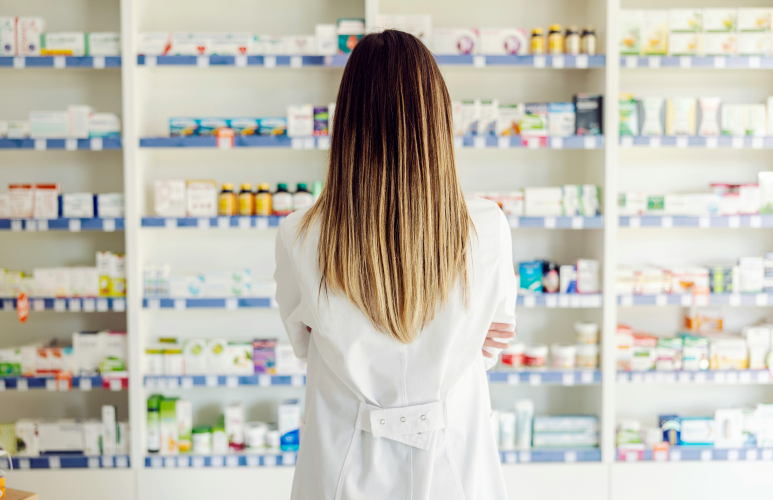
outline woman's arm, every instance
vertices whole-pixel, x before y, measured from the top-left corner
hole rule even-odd
[[[503,291],[503,295],[498,305],[490,328],[485,341],[483,350],[484,362],[487,370],[495,365],[502,350],[508,346],[505,342],[498,342],[493,339],[508,340],[515,336],[515,305],[517,296],[518,286],[514,270],[512,252],[512,234],[506,218],[501,212],[499,220],[499,242],[500,246],[499,261]]]
[[[295,274],[295,269],[290,255],[285,245],[281,226],[277,234],[275,251],[276,267],[274,278],[277,286],[276,293],[276,301],[278,305],[281,318],[293,347],[296,357],[303,360],[307,360],[310,340],[310,330],[300,319],[300,310],[303,306],[301,290]]]

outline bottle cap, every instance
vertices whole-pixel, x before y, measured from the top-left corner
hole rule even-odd
[[[243,183],[241,186],[242,191],[250,191],[252,188],[252,184],[250,183]]]
[[[233,190],[233,184],[231,183],[224,183],[222,189],[225,190]]]
[[[284,190],[285,192],[287,189],[287,184],[285,183],[278,183],[277,188],[280,191]]]
[[[297,190],[300,191],[307,191],[307,184],[305,183],[298,183],[297,186]]]
[[[555,25],[550,25],[550,28],[549,28],[551,32],[554,31],[560,32],[561,30],[561,25],[559,24],[553,24]]]
[[[533,35],[542,35],[543,33],[543,29],[541,28],[534,28],[532,32]]]
[[[266,183],[262,183],[258,184],[258,189],[264,191],[269,191],[270,189],[270,184]]]

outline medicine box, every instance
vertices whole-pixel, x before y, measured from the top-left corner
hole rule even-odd
[[[207,341],[203,339],[190,339],[185,342],[183,348],[183,354],[185,362],[185,373],[191,375],[199,375],[209,373],[208,369],[207,350]]]
[[[170,275],[170,281],[169,292],[170,296],[177,298],[195,298],[205,296],[206,287],[205,286],[204,277],[200,275],[188,274],[182,275]]]
[[[178,398],[168,398],[164,397],[161,401],[159,405],[160,431],[161,441],[160,455],[177,455],[179,452],[178,438],[179,440],[179,431],[176,413],[176,403]]]
[[[599,264],[597,260],[579,259],[576,264],[577,276],[577,292],[583,294],[592,294],[599,293],[600,290],[599,285]]]
[[[115,297],[126,296],[126,285],[125,254],[111,254],[109,272],[109,295]]]
[[[733,8],[707,8],[703,10],[703,29],[704,33],[735,33],[737,30],[737,9]]]
[[[207,367],[208,373],[223,374],[228,373],[229,361],[227,357],[227,341],[224,339],[208,339],[206,343]]]
[[[299,448],[301,419],[301,409],[298,400],[294,399],[292,400],[286,400],[281,403],[278,410],[278,427],[280,435],[280,447],[282,451],[297,451]]]
[[[0,56],[4,56],[4,57],[16,55],[16,17],[0,17]]]
[[[574,135],[576,127],[576,119],[574,103],[548,103],[548,125],[549,135],[553,137],[568,137]]]
[[[249,375],[254,373],[253,350],[252,344],[248,342],[241,343],[237,342],[229,342],[226,347],[226,358],[229,363],[225,373],[244,375]]]
[[[204,118],[196,119],[198,125],[196,131],[199,136],[217,136],[220,130],[228,128],[228,123],[226,119],[220,118],[213,118],[208,117]]]
[[[41,36],[45,28],[45,23],[43,19],[39,17],[18,17],[16,23],[16,54],[20,56],[40,56],[40,50]]]
[[[669,30],[672,36],[675,33],[700,33],[703,31],[702,16],[702,9],[697,9],[680,8],[678,9],[669,9]],[[671,38],[669,42],[670,44],[672,39]]]
[[[497,115],[497,119],[496,136],[515,136],[520,135],[520,124],[523,119],[525,112],[523,104],[500,104]]]
[[[467,100],[461,102],[461,112],[462,134],[466,136],[478,134],[481,115],[481,104],[480,100]]]
[[[285,37],[285,46],[287,55],[306,55],[313,54],[315,49],[316,43],[314,35],[289,35]]]
[[[59,215],[59,194],[61,189],[59,184],[36,184],[34,190],[34,201],[33,216],[37,219],[56,219]]]
[[[102,444],[104,440],[104,425],[101,421],[91,420],[82,423],[83,430],[84,452],[87,456],[102,455],[103,451]]]
[[[316,54],[321,55],[333,55],[337,54],[337,44],[338,42],[336,29],[336,25],[332,24],[317,24],[315,27],[315,32]]]
[[[525,137],[543,137],[548,135],[548,104],[542,103],[526,103],[524,109],[525,113],[520,125],[521,135]]]
[[[179,180],[169,179],[167,180],[156,180],[154,183],[154,211],[156,215],[164,217],[184,217],[187,213],[186,190],[186,180]]]
[[[215,180],[189,180],[187,183],[187,215],[193,217],[217,217],[217,189]]]
[[[191,401],[181,400],[177,400],[175,406],[175,410],[178,428],[178,445],[180,453],[188,453],[192,451],[192,427],[193,413]]]
[[[78,105],[71,106],[68,106],[68,137],[75,138],[89,138],[90,122],[90,117],[93,112],[92,108],[88,106]]]
[[[94,195],[91,193],[64,193],[62,196],[62,216],[66,218],[94,218]]]
[[[737,49],[738,55],[745,56],[767,56],[771,54],[771,49],[773,45],[773,36],[769,33],[739,33],[737,40]]]
[[[530,262],[520,262],[518,266],[518,274],[520,278],[520,292],[527,294],[538,294],[542,293],[542,261],[534,261]]]
[[[277,344],[276,339],[257,339],[253,341],[253,350],[254,372],[272,374],[276,373],[276,358],[275,349]]]
[[[69,137],[70,127],[70,117],[68,111],[32,111],[29,116],[30,130],[30,137],[35,138],[48,139],[65,138]]]
[[[528,54],[528,38],[525,30],[520,28],[482,28],[480,31],[480,53],[487,55],[524,55]]]
[[[603,135],[603,119],[602,115],[603,107],[603,96],[595,94],[577,94],[574,99],[576,114],[576,135]]]
[[[290,137],[308,137],[313,136],[314,130],[314,125],[313,106],[310,104],[304,104],[302,105],[289,105],[287,108],[287,135]]]
[[[38,423],[38,435],[40,451],[43,454],[54,454],[83,453],[85,448],[84,443],[84,437],[82,424],[71,419],[63,419],[55,421],[42,421]]]
[[[242,33],[214,33],[209,35],[209,53],[213,55],[226,55],[230,56],[241,55],[247,55],[251,52],[254,36],[250,33],[240,32]]]
[[[698,56],[703,54],[703,35],[700,33],[672,33],[669,37],[669,55],[676,56]]]
[[[738,50],[738,35],[734,33],[715,33],[704,33],[703,38],[703,51],[705,56],[729,56],[736,55]]]
[[[528,187],[524,189],[524,212],[526,216],[562,216],[562,201],[563,191],[561,187]]]
[[[236,450],[240,450],[244,448],[245,436],[244,428],[245,422],[245,411],[243,403],[232,403],[225,408],[224,417],[224,425],[226,434],[228,438],[229,448]]]
[[[256,49],[256,53],[268,55],[286,55],[286,43],[285,36],[281,35],[259,35],[255,37]]]
[[[642,38],[643,20],[644,12],[640,10],[620,10],[618,18],[619,20],[619,50],[621,55],[641,55],[642,51]]]
[[[102,193],[94,195],[96,200],[96,217],[105,218],[118,218],[124,216],[124,193]]]
[[[34,205],[34,189],[32,184],[10,184],[8,188],[10,215],[11,218],[31,218],[34,213],[33,209]]]
[[[95,32],[95,33],[86,33],[86,51],[89,56],[119,56],[121,53],[121,38],[119,33],[115,32]]]
[[[737,31],[740,33],[749,33],[753,32],[760,33],[769,33],[771,30],[771,16],[773,11],[769,8],[739,8],[737,11]]]
[[[497,124],[498,120],[498,110],[499,106],[498,101],[494,99],[495,100],[480,100],[480,118],[478,124],[478,135],[488,136],[492,136],[496,135]]]
[[[293,349],[290,344],[278,344],[275,346],[276,366],[276,373],[279,375],[306,375],[306,363],[296,357]]]
[[[119,138],[121,129],[119,117],[112,113],[91,113],[89,117],[88,132],[88,136],[92,138]]]
[[[174,32],[172,36],[170,55],[202,55],[210,53],[210,39],[208,35],[204,33]]]
[[[479,30],[470,28],[438,28],[434,30],[433,43],[433,52],[440,55],[460,55],[475,54],[479,53]]]
[[[645,10],[642,23],[642,55],[666,55],[668,51],[669,12],[665,10]]]
[[[86,55],[86,38],[84,32],[62,32],[60,33],[45,33],[41,35],[40,48],[40,55],[45,56],[75,56],[82,57]]]
[[[40,448],[38,428],[38,422],[34,420],[23,419],[17,421],[15,429],[17,445],[17,456],[22,457],[36,457],[40,455]]]
[[[138,54],[152,56],[167,55],[171,50],[171,33],[165,32],[150,32],[148,33],[140,33],[138,36]]]

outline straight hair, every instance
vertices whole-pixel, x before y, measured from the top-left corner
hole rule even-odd
[[[321,228],[318,250],[318,264],[321,274],[320,292],[345,295],[371,322],[376,329],[406,344],[412,343],[446,304],[458,286],[466,307],[468,303],[468,260],[472,223],[456,173],[453,139],[452,106],[445,83],[433,56],[420,40],[404,31],[387,30],[362,37],[353,50],[346,65],[338,93],[332,127],[329,166],[326,183],[318,201],[302,218],[300,235],[319,220]]]

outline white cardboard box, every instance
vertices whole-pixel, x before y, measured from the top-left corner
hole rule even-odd
[[[22,56],[36,56],[40,55],[40,40],[45,28],[45,23],[43,19],[39,17],[18,17],[16,25],[16,54]]]
[[[524,55],[528,54],[529,45],[526,31],[521,28],[481,28],[479,37],[480,45],[480,53],[487,55]]]
[[[36,184],[34,190],[34,201],[33,216],[37,219],[54,219],[58,218],[59,212],[59,196],[61,189],[59,184]]]
[[[12,56],[16,55],[16,17],[0,17],[0,56]]]
[[[186,180],[167,179],[165,180],[156,180],[154,183],[154,211],[156,215],[163,217],[183,217],[187,215],[186,190]]]
[[[434,31],[433,44],[433,52],[439,55],[454,55],[477,54],[480,52],[479,47],[479,30],[471,28],[436,28]]]
[[[216,217],[218,208],[217,201],[217,191],[216,182],[209,180],[189,180],[187,183],[187,215],[193,217]]]
[[[88,55],[93,56],[119,56],[121,53],[121,40],[120,33],[114,32],[96,32],[92,33],[87,33],[87,43]]]

